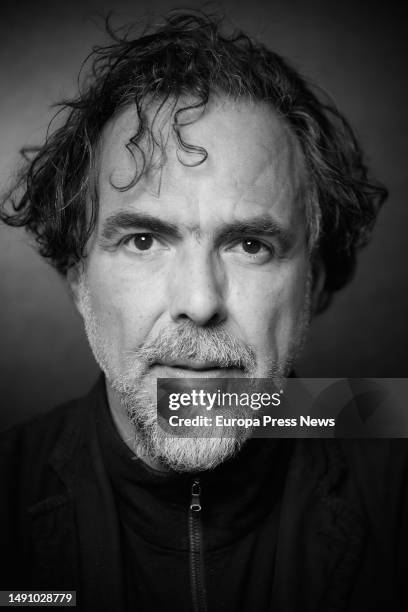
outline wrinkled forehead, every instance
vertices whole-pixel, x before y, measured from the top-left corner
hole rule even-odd
[[[191,104],[190,100],[178,101],[177,106],[170,100],[161,106],[153,103],[146,111],[146,126],[140,131],[140,119],[135,107],[129,106],[116,115],[106,126],[101,137],[98,180],[102,206],[106,200],[125,206],[139,198],[152,197],[177,198],[181,188],[193,198],[205,183],[206,193],[236,201],[246,201],[265,206],[273,202],[292,202],[294,210],[299,208],[305,180],[304,162],[299,144],[284,121],[265,103],[214,97],[204,109],[182,110]]]

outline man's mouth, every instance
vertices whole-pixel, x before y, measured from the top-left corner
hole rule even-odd
[[[210,361],[190,359],[177,359],[175,360],[160,360],[152,364],[151,368],[153,369],[158,377],[168,378],[175,377],[197,378],[202,377],[231,377],[244,376],[242,367],[232,365],[228,366],[222,365],[215,361]]]

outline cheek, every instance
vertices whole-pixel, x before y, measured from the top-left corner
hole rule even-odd
[[[302,265],[292,265],[280,270],[263,278],[241,284],[231,296],[231,310],[240,334],[256,351],[260,355],[266,356],[271,354],[280,355],[286,352],[298,328],[303,313],[307,288],[307,267]]]
[[[133,266],[123,266],[119,272],[117,266],[101,261],[96,264],[91,261],[87,271],[87,283],[90,290],[93,308],[105,335],[115,345],[122,347],[136,347],[143,341],[152,328],[161,311],[162,296],[160,291],[161,283],[157,283],[157,278],[147,276],[142,278],[136,274]]]

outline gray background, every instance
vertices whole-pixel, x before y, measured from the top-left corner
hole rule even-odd
[[[375,174],[389,186],[391,196],[379,219],[373,242],[361,256],[358,272],[352,284],[339,295],[328,312],[316,319],[298,371],[303,376],[407,377],[408,311],[407,234],[408,222],[406,163],[407,157],[407,17],[403,2],[257,1],[228,1],[221,3],[231,21],[287,57],[308,77],[321,85],[332,94],[357,131]],[[0,429],[86,391],[97,375],[97,369],[86,343],[79,319],[74,310],[63,282],[50,267],[37,256],[22,231],[1,227],[0,232],[0,276],[1,280],[0,321]],[[176,4],[172,1],[115,1],[78,0],[60,3],[41,0],[30,2],[1,2],[0,15],[1,85],[0,108],[0,185],[5,188],[18,162],[18,151],[22,146],[41,142],[52,113],[49,107],[53,102],[74,93],[77,72],[91,45],[104,40],[100,16],[114,7],[119,22],[137,18],[148,10],[159,14]],[[202,2],[189,2],[183,6],[200,7]]]

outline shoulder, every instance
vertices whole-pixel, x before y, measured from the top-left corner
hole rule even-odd
[[[102,392],[103,380],[99,380],[90,392],[85,396],[66,403],[28,421],[8,429],[0,433],[0,479],[2,483],[9,478],[14,478],[18,476],[20,480],[25,476],[32,477],[37,472],[42,470],[55,453],[64,454],[71,452],[73,445],[78,444],[83,436],[90,418],[90,413],[97,402]]]
[[[407,471],[408,463],[408,440],[404,438],[396,439],[375,439],[337,440],[344,461],[356,480],[362,484],[369,483],[370,488],[376,483],[377,486],[390,485],[393,480],[402,478],[406,479],[408,475]]]
[[[389,508],[393,505],[403,504],[408,507],[408,440],[404,438],[392,439],[348,440],[338,441],[342,456],[350,476],[353,480],[361,498],[365,501],[368,507],[376,501]]]
[[[362,439],[325,441],[336,443],[342,468],[334,496],[356,511],[355,516],[359,518],[373,550],[381,551],[385,559],[394,559],[397,567],[407,568],[408,559],[405,548],[408,535],[408,439]]]
[[[342,500],[356,509],[372,527],[384,532],[386,524],[397,528],[400,523],[400,519],[404,519],[408,527],[408,453],[408,439],[388,439],[327,439],[303,440],[299,445],[301,451],[297,458],[298,470],[304,480],[311,479],[317,484],[314,490],[316,495],[325,499],[333,499]]]

